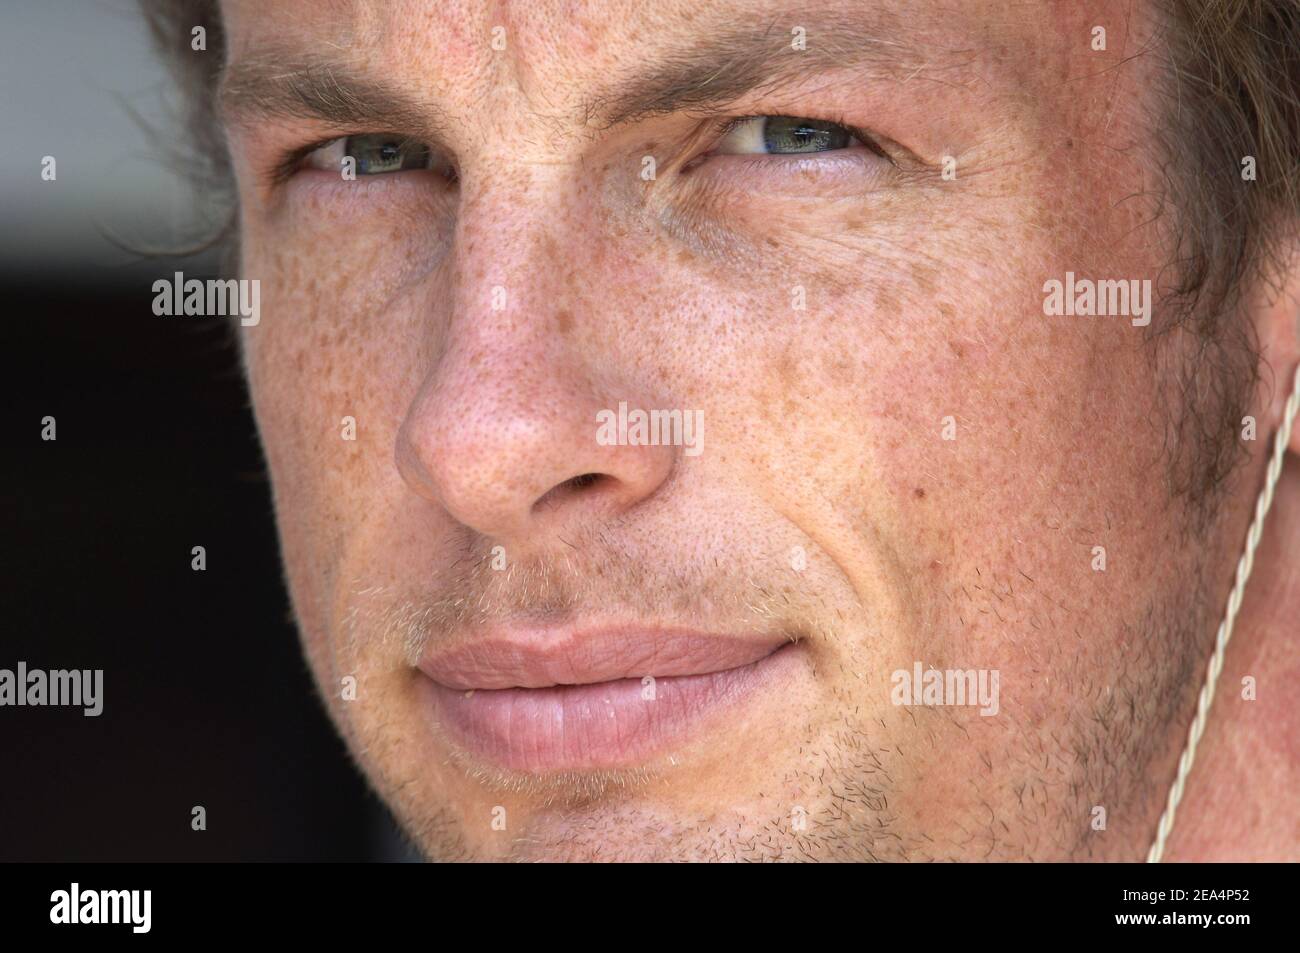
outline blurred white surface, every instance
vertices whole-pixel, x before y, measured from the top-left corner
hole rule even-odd
[[[157,146],[158,140],[131,117],[132,110],[166,140],[176,135],[172,124],[177,94],[151,44],[142,18],[132,0],[1,0],[0,5],[0,249],[0,267],[10,273],[127,265],[139,257],[115,247],[108,235],[137,246],[173,248],[194,233],[194,200],[184,180]],[[42,157],[56,157],[56,181],[42,181]]]

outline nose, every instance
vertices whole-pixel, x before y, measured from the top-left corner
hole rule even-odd
[[[493,199],[480,195],[462,211],[452,252],[450,314],[439,347],[398,432],[397,465],[405,484],[464,526],[491,540],[535,546],[546,529],[623,514],[655,494],[673,470],[680,448],[662,445],[623,445],[598,438],[600,413],[620,406],[649,407],[653,398],[636,383],[634,369],[622,366],[614,350],[590,342],[610,339],[583,331],[581,353],[572,340],[576,326],[584,322],[620,327],[618,314],[584,305],[572,282],[557,276],[576,273],[599,285],[601,277],[584,268],[583,243],[595,240],[589,226],[574,228],[571,200],[548,207],[534,196]],[[609,287],[594,296],[617,307],[618,295]]]

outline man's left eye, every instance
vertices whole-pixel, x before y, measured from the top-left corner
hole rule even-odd
[[[731,121],[724,130],[721,139],[711,152],[715,154],[752,154],[794,155],[835,151],[863,145],[847,128],[834,122],[782,116],[754,116]]]

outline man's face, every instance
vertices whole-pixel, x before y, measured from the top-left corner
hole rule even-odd
[[[1163,794],[1149,784],[1189,670],[1184,645],[1202,630],[1203,552],[1185,542],[1182,509],[1163,490],[1161,378],[1134,317],[1045,315],[1045,281],[1157,279],[1169,256],[1154,202],[1157,56],[1138,56],[1155,28],[1126,4],[778,2],[281,3],[229,1],[228,120],[240,191],[242,274],[262,281],[262,322],[241,331],[253,400],[272,475],[288,579],[308,656],[330,710],[363,769],[425,851],[434,857],[897,858],[1138,857]],[[689,426],[667,445],[637,440],[633,411],[678,410]],[[983,698],[925,693],[930,673],[975,672]]]

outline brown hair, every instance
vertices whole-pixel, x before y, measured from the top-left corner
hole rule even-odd
[[[216,204],[228,212],[219,226],[198,247],[223,246],[232,262],[235,250],[235,193],[229,153],[217,110],[217,91],[225,61],[225,35],[217,0],[139,0],[153,42],[177,83],[183,98],[183,127],[188,139],[179,145],[169,145],[177,168],[185,170],[197,190],[220,199]],[[191,45],[194,30],[202,28],[205,46],[203,55],[196,55]],[[199,249],[185,248],[177,253],[189,253]]]
[[[1251,323],[1240,318],[1243,296],[1264,286],[1278,293],[1300,233],[1300,0],[1168,0],[1161,5],[1167,25],[1164,108],[1156,126],[1172,220],[1173,252],[1166,292],[1173,317],[1154,331],[1185,338],[1167,378],[1184,411],[1166,415],[1172,491],[1195,503],[1210,504],[1242,455],[1239,431],[1259,380],[1259,355]],[[1254,180],[1246,178],[1247,165],[1253,164]]]

